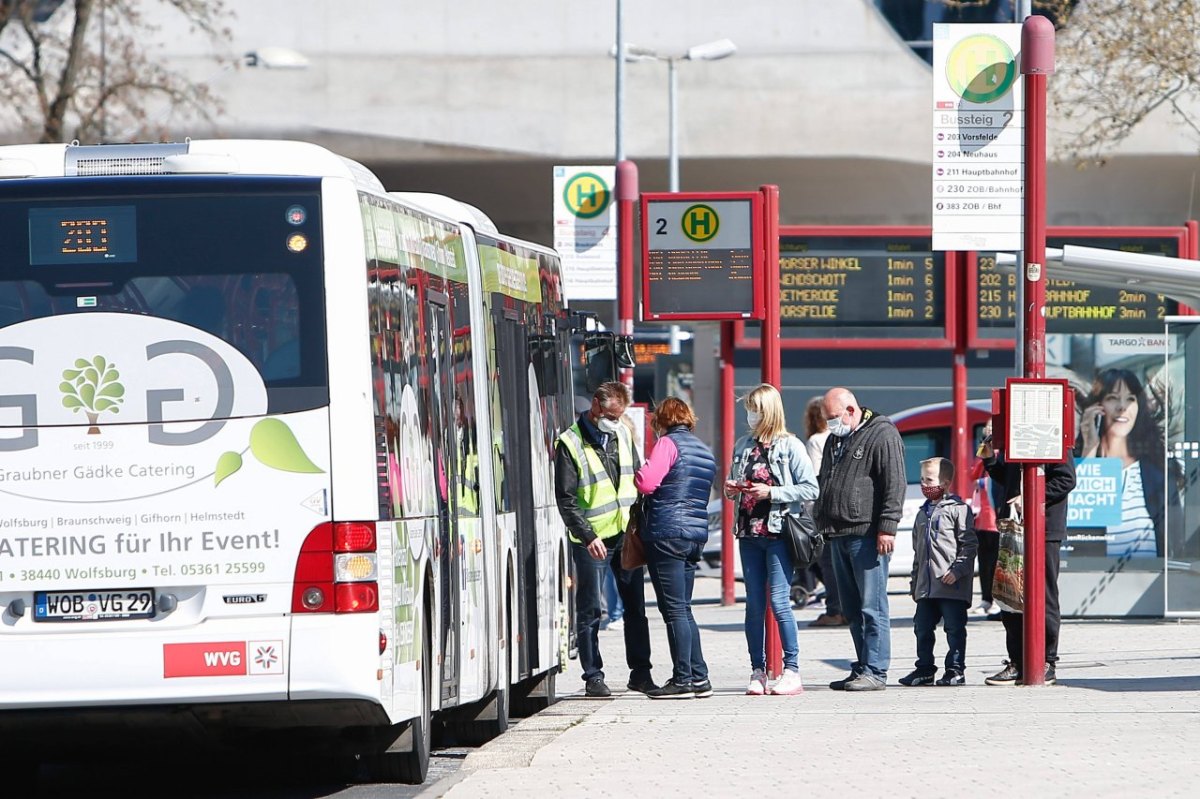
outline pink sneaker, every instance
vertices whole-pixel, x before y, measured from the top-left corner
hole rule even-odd
[[[757,669],[752,672],[749,684],[746,691],[746,695],[761,696],[767,694],[767,678],[765,673],[762,669]]]
[[[795,695],[803,693],[804,690],[801,677],[798,671],[789,670],[785,670],[783,674],[770,688],[770,693],[776,695]]]

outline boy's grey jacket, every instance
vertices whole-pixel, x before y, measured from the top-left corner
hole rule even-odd
[[[973,511],[958,495],[947,494],[937,503],[928,501],[918,510],[913,529],[913,566],[910,582],[910,594],[917,600],[930,598],[959,600],[970,603],[973,593],[974,562],[977,550],[977,537],[975,533]],[[951,570],[958,580],[952,585],[943,584],[940,578]]]
[[[826,440],[819,477],[820,493],[814,512],[817,529],[828,537],[874,535],[881,533],[895,535],[902,513],[906,484],[903,441],[894,424],[886,417],[864,408],[865,422],[843,441],[833,434]],[[835,454],[840,443],[846,450],[835,464]]]
[[[766,527],[772,534],[778,534],[782,528],[782,513],[789,510],[799,513],[802,502],[816,499],[818,493],[817,480],[803,443],[791,433],[773,440],[769,452],[768,463],[771,474],[776,485],[771,488],[771,506]],[[726,480],[740,481],[744,478],[746,463],[750,452],[758,442],[750,435],[744,435],[735,442],[733,460]]]

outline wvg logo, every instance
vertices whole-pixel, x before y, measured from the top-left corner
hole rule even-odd
[[[225,361],[211,348],[198,342],[183,340],[164,340],[146,346],[146,362],[167,355],[186,355],[196,358],[211,371],[216,385],[217,399],[211,420],[193,430],[182,432],[169,432],[164,429],[164,410],[170,403],[183,402],[186,394],[182,388],[156,389],[145,392],[149,443],[166,446],[188,446],[208,440],[222,429],[234,406],[235,390],[231,371]],[[120,373],[103,356],[95,356],[92,360],[76,359],[75,368],[62,371],[63,381],[58,387],[63,396],[62,405],[74,412],[84,411],[92,425],[87,434],[99,434],[97,423],[100,412],[118,413],[125,398],[125,387],[117,381]],[[20,437],[0,439],[0,451],[12,452],[32,449],[38,447],[38,414],[36,394],[0,395],[0,407],[19,408],[24,431]],[[0,346],[0,360],[10,360],[35,365],[35,352],[28,347]]]

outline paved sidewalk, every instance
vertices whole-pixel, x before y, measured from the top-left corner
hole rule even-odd
[[[422,794],[460,799],[591,797],[774,797],[806,795],[913,797],[964,796],[1145,797],[1196,796],[1200,791],[1200,622],[1064,622],[1057,686],[1041,688],[992,687],[982,683],[1004,658],[1003,628],[998,621],[973,621],[969,625],[967,686],[959,688],[904,688],[895,681],[910,670],[915,654],[911,599],[893,594],[893,660],[887,691],[857,694],[830,691],[826,683],[845,675],[852,646],[847,628],[806,628],[818,610],[798,611],[802,673],[809,690],[796,697],[749,697],[742,694],[750,672],[741,625],[745,606],[719,607],[719,579],[697,580],[697,617],[716,695],[704,700],[654,701],[637,694],[619,692],[610,700],[583,700],[577,665],[559,678],[559,692],[574,694],[467,757],[461,772]],[[610,685],[623,688],[626,676],[620,633],[600,633]],[[651,621],[657,681],[670,675],[662,621],[653,607]],[[944,639],[939,631],[937,657],[944,656]]]

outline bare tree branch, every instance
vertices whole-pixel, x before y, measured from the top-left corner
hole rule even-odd
[[[145,106],[157,98],[170,109],[185,108],[202,119],[211,119],[220,109],[208,87],[161,62],[160,50],[150,43],[163,41],[153,20],[163,16],[145,14],[147,7],[156,6],[182,16],[192,34],[205,38],[214,52],[222,52],[229,33],[223,22],[231,16],[223,0],[65,0],[44,22],[33,18],[39,0],[0,0],[0,64],[12,65],[0,71],[0,94],[8,101],[0,106],[0,120],[15,121],[41,141],[62,141],[72,138],[105,138],[107,128],[121,130],[143,125],[148,116]],[[217,64],[232,63],[228,55],[214,58]],[[103,43],[99,29],[103,21]]]

